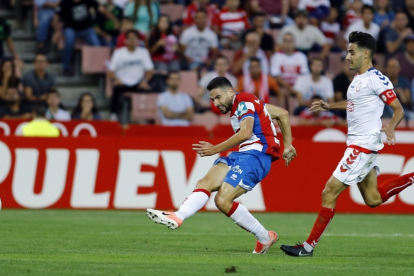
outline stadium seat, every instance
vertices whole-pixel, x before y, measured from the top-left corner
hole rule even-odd
[[[82,54],[82,73],[85,74],[106,73],[106,62],[110,59],[111,55],[109,47],[98,47],[84,46],[81,48]]]
[[[185,6],[180,4],[164,4],[160,6],[160,13],[163,14],[168,14],[170,17],[172,22],[178,21],[178,20],[182,19],[185,8]]]
[[[206,112],[208,113],[199,114],[195,114],[193,119],[192,121],[192,125],[200,126],[204,126],[207,130],[211,131],[218,123],[218,116],[215,114],[211,112]]]
[[[193,71],[181,71],[181,79],[182,79],[179,91],[182,92],[189,94],[190,96],[194,98],[197,96],[198,90],[198,83],[197,72]]]
[[[156,120],[157,118],[157,110],[156,105],[158,94],[152,93],[130,93],[129,96],[131,97],[132,105],[132,112],[131,117],[132,121],[135,121],[143,119],[152,120]]]

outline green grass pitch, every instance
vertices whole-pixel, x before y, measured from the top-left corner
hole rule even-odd
[[[414,217],[410,215],[351,215],[337,214],[319,244],[313,258],[294,258],[284,255],[278,247],[282,244],[291,244],[305,239],[313,224],[316,214],[254,214],[266,227],[279,233],[280,241],[265,255],[251,255],[255,242],[254,237],[236,226],[230,219],[219,213],[202,212],[187,220],[181,228],[173,231],[150,221],[142,211],[124,211],[2,210],[0,214],[0,275],[172,275],[334,275],[392,275],[396,276],[414,275]]]

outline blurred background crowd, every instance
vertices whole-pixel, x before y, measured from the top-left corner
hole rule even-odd
[[[103,120],[175,126],[200,125],[212,126],[227,121],[211,103],[206,86],[215,76],[226,76],[232,83],[236,91],[252,93],[265,103],[271,103],[288,109],[292,116],[292,124],[307,125],[346,125],[346,112],[331,112],[309,113],[308,108],[312,102],[322,100],[329,102],[345,100],[348,87],[355,73],[349,69],[345,59],[348,35],[353,31],[369,32],[377,41],[378,52],[374,57],[374,66],[388,76],[405,111],[405,126],[414,127],[414,0],[173,0],[2,0],[0,8],[0,118],[30,118],[34,116],[33,107],[40,103],[46,106],[46,117],[55,120]],[[392,117],[392,110],[385,107],[383,120]]]

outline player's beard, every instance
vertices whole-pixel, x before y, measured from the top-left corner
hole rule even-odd
[[[216,106],[220,111],[223,114],[225,114],[229,112],[230,108],[230,104],[229,103],[225,103],[221,104],[220,102],[220,104]]]

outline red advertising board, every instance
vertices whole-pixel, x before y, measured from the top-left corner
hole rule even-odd
[[[136,209],[155,208],[164,209],[177,208],[185,198],[193,190],[197,180],[204,176],[217,156],[201,158],[191,150],[191,144],[204,139],[216,144],[223,139],[206,139],[206,137],[172,137],[166,136],[143,136],[129,137],[111,136],[91,138],[87,137],[71,138],[36,138],[4,137],[0,139],[0,197],[4,208],[28,208],[32,209],[51,208],[92,209]],[[341,158],[345,149],[345,143],[314,142],[305,139],[294,141],[298,156],[287,169],[281,160],[274,162],[270,173],[260,185],[239,199],[248,208],[256,211],[279,212],[315,212],[319,209],[322,189]],[[337,212],[414,213],[414,187],[409,187],[405,191],[382,206],[372,209],[364,205],[357,187],[351,187],[341,195],[337,208]],[[380,182],[414,170],[414,144],[398,144],[394,146],[386,146],[377,159],[382,174],[377,178]],[[211,198],[204,209],[217,210]]]

